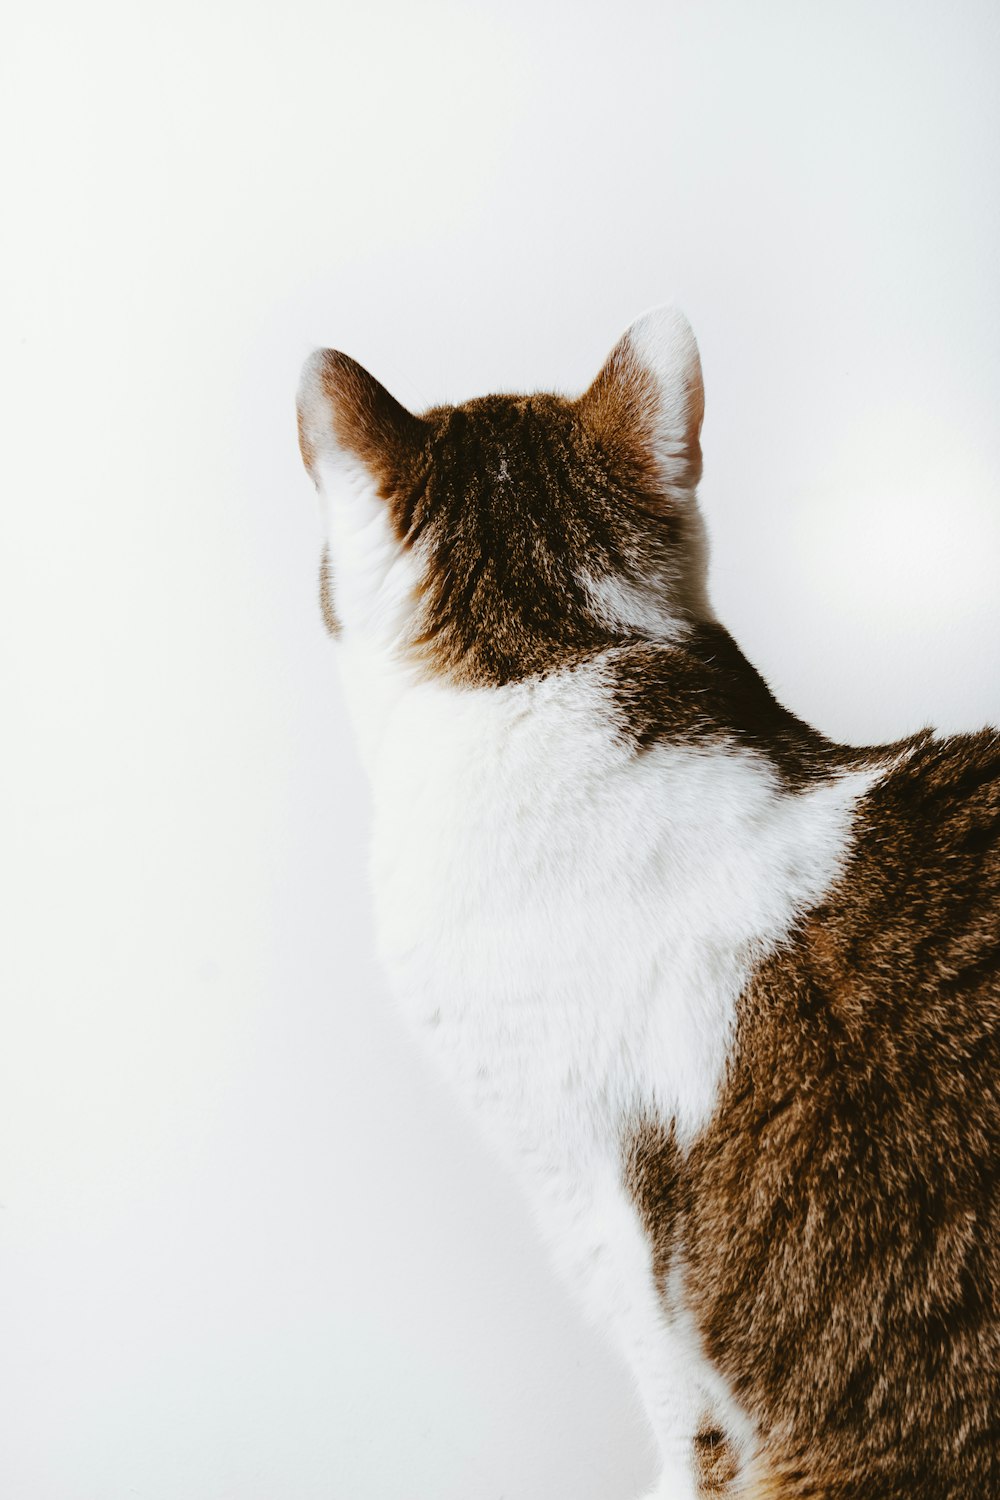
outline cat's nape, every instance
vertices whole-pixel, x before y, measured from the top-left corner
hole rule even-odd
[[[660,1500],[712,1493],[771,1500],[967,1500],[1000,1494],[1000,1222],[996,1162],[1000,1107],[1000,742],[992,732],[861,749],[835,744],[780,705],[713,614],[707,597],[705,533],[696,505],[704,392],[696,344],[682,316],[660,308],[627,331],[583,397],[496,396],[412,416],[352,359],[322,350],[306,364],[298,403],[301,451],[323,499],[327,535],[320,592],[375,791],[374,875],[380,946],[402,1012],[520,1177],[555,1261],[630,1360],[663,1457]]]

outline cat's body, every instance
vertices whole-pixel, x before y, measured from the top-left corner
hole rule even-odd
[[[304,456],[330,506],[324,608],[340,634],[347,688],[376,794],[375,887],[381,951],[403,1011],[521,1179],[556,1262],[632,1364],[663,1455],[662,1500],[686,1500],[712,1482],[733,1495],[915,1500],[1000,1494],[997,1147],[1000,1124],[1000,744],[991,735],[938,743],[926,737],[869,752],[834,746],[779,707],[707,608],[702,537],[694,505],[702,389],[692,339],[676,314],[653,314],[630,331],[582,401],[502,397],[413,419],[353,363],[325,353],[308,365],[299,406]]]

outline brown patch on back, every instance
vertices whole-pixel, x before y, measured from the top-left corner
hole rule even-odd
[[[798,789],[841,771],[884,763],[929,738],[929,731],[893,745],[856,748],[833,743],[782,706],[724,628],[714,622],[696,626],[677,644],[638,642],[615,652],[607,667],[623,732],[642,751],[664,742],[709,745],[714,739],[766,756],[788,789]]]
[[[987,733],[920,745],[868,795],[862,808],[853,858],[826,902],[803,921],[793,941],[761,965],[740,1001],[738,1032],[724,1093],[713,1121],[681,1162],[667,1134],[646,1128],[628,1149],[643,1160],[642,1182],[670,1182],[670,1203],[652,1228],[657,1266],[683,1256],[685,1295],[708,1353],[762,1433],[772,1475],[758,1478],[753,1495],[784,1500],[974,1500],[1000,1493],[1000,828],[1000,739]],[[648,1223],[657,1197],[625,1176]]]

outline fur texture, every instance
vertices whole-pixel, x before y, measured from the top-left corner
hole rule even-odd
[[[324,501],[327,536],[320,592],[375,791],[374,873],[380,948],[403,1012],[521,1180],[555,1260],[631,1362],[663,1455],[662,1500],[712,1493],[784,1500],[960,1500],[1000,1493],[997,1145],[1000,976],[1000,753],[994,735],[858,749],[833,744],[781,706],[710,612],[704,532],[695,502],[704,393],[695,340],[680,314],[667,308],[633,324],[583,397],[495,396],[414,417],[347,356],[322,350],[306,364],[298,403],[301,451]]]

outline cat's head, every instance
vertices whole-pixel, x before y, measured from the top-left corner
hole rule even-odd
[[[710,614],[705,593],[706,543],[694,496],[701,469],[702,378],[696,343],[685,319],[673,308],[657,308],[637,320],[621,338],[588,390],[576,400],[546,394],[492,396],[412,415],[355,361],[337,351],[319,350],[305,364],[299,392],[299,431],[303,459],[321,495],[327,528],[321,590],[327,627],[457,680],[498,685],[548,671],[621,640],[669,638]]]

